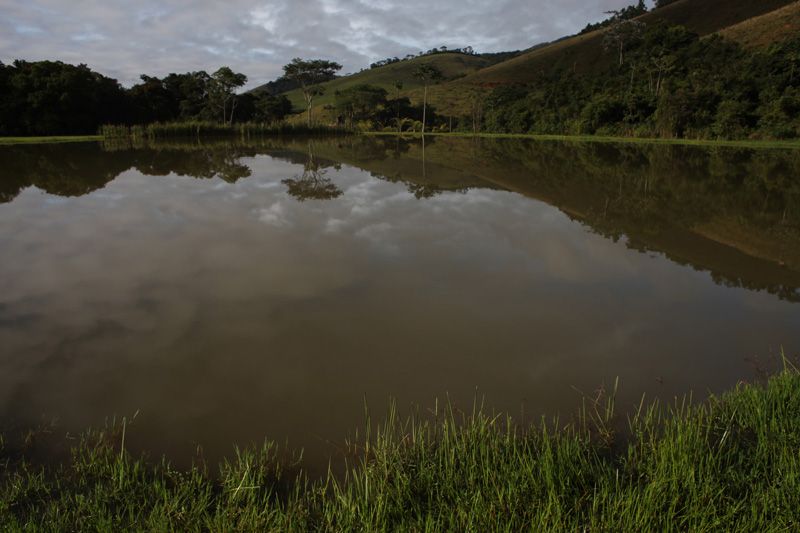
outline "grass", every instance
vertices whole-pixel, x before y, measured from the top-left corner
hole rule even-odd
[[[323,125],[307,126],[303,124],[293,124],[282,122],[273,124],[248,122],[230,125],[213,122],[194,121],[188,122],[154,123],[146,125],[123,126],[119,125],[103,125],[100,130],[101,138],[105,140],[128,139],[136,141],[143,140],[153,140],[175,138],[191,138],[236,137],[244,139],[268,135],[308,135],[349,133],[346,129]]]
[[[103,135],[85,135],[83,136],[48,136],[26,137],[0,137],[0,145],[21,144],[32,144],[55,143],[81,142],[94,141],[98,141],[103,139]]]
[[[425,136],[495,138],[519,138],[546,141],[619,143],[680,145],[713,146],[756,148],[800,149],[800,140],[709,140],[701,139],[620,137],[593,135],[551,135],[529,134],[497,133],[447,132],[429,132]],[[380,136],[398,136],[396,132],[362,132],[363,135]],[[421,133],[403,133],[402,137],[421,138]]]
[[[787,6],[760,16],[752,18],[718,32],[724,37],[736,41],[749,48],[765,48],[780,40],[792,38],[800,33],[800,2],[795,2]]]
[[[6,467],[0,475],[0,521],[8,531],[142,530],[147,531],[513,531],[791,531],[800,528],[800,373],[789,367],[762,384],[739,384],[733,391],[696,405],[687,400],[640,406],[629,419],[626,432],[615,432],[613,395],[587,403],[574,423],[543,422],[523,430],[506,417],[486,415],[477,405],[469,414],[447,408],[401,420],[392,410],[381,427],[368,426],[344,475],[311,481],[296,470],[297,461],[286,460],[273,444],[238,453],[213,471],[201,462],[187,472],[174,469],[165,461],[151,462],[130,455],[124,448],[126,423],[84,434],[72,448],[71,459],[60,466],[37,466],[20,453],[2,450]]]

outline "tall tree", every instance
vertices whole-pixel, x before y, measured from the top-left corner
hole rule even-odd
[[[232,123],[235,109],[237,104],[236,95],[235,91],[247,82],[247,76],[243,74],[233,72],[229,67],[223,66],[211,75],[210,98],[210,104],[222,111],[222,123]],[[230,114],[227,113],[230,103]]]
[[[336,109],[344,114],[348,119],[352,128],[354,121],[361,121],[370,119],[375,117],[379,111],[386,106],[386,101],[387,91],[381,87],[364,84],[361,84],[336,92]]]
[[[307,123],[311,127],[311,117],[313,101],[315,97],[324,94],[324,88],[318,85],[324,82],[331,80],[342,67],[339,63],[320,59],[310,60],[305,60],[298,58],[294,58],[291,62],[283,67],[285,77],[299,84],[307,105]]]
[[[624,11],[611,11],[607,12],[612,15],[611,24],[604,34],[603,43],[606,50],[617,50],[619,61],[619,66],[624,65],[624,51],[635,42],[641,39],[644,32],[645,24],[637,20],[627,18]]]
[[[415,77],[422,81],[424,88],[423,107],[422,130],[423,136],[425,132],[426,122],[427,96],[429,84],[437,81],[443,78],[441,71],[436,67],[430,64],[423,64],[418,67],[415,72]]]
[[[396,110],[397,108],[396,122],[398,129],[398,133],[402,132],[401,131],[400,112],[400,93],[404,86],[403,82],[400,80],[396,80],[394,84],[396,91]]]

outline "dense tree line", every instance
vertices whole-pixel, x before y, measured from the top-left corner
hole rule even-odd
[[[556,69],[544,74],[533,84],[497,87],[482,102],[482,130],[495,132],[624,135],[697,138],[794,138],[800,136],[800,39],[775,44],[765,50],[751,50],[718,36],[702,38],[682,27],[658,23],[646,27],[640,24],[623,29],[610,27],[605,40],[609,63],[607,68],[595,74],[580,74],[570,68]],[[460,129],[471,129],[472,117],[462,117]],[[613,38],[615,30],[620,32],[617,40]]]
[[[180,74],[173,73],[161,78],[143,75],[140,82],[128,89],[124,88],[115,80],[95,72],[84,65],[71,65],[56,61],[31,62],[18,60],[9,65],[0,64],[0,135],[93,134],[104,124],[145,124],[155,122],[202,120],[229,123],[246,121],[273,122],[282,119],[293,110],[286,96],[276,96],[266,92],[235,94],[246,83],[247,77],[223,66],[211,75],[203,71]]]

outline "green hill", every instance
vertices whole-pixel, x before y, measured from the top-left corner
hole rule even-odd
[[[719,32],[724,37],[738,42],[747,47],[756,48],[769,46],[771,43],[800,35],[800,0],[782,8],[729,27]]]
[[[565,39],[481,70],[457,80],[434,87],[430,94],[430,99],[440,112],[447,114],[467,114],[469,95],[477,91],[485,91],[500,85],[531,82],[544,72],[562,68],[588,74],[605,69],[614,61],[614,57],[606,52],[602,44],[602,30]],[[684,26],[700,35],[708,35],[791,4],[794,0],[680,0],[644,15],[638,19],[646,24],[663,21]],[[412,99],[419,98],[419,94],[411,93]]]
[[[560,39],[550,44],[538,45],[509,59],[499,61],[491,56],[478,56],[450,53],[425,56],[342,77],[325,84],[326,94],[315,101],[315,112],[322,116],[322,107],[334,101],[336,91],[362,83],[383,87],[393,95],[395,80],[404,82],[403,94],[418,103],[422,98],[421,84],[412,75],[420,64],[431,63],[444,73],[445,81],[429,88],[429,100],[440,114],[457,116],[469,114],[471,102],[476,94],[485,94],[497,86],[526,83],[536,80],[542,74],[555,69],[570,69],[578,73],[589,74],[607,69],[614,62],[614,57],[605,51],[602,44],[603,30]],[[661,21],[681,25],[702,36],[718,33],[748,45],[757,46],[795,35],[800,25],[800,2],[792,0],[679,0],[662,8],[652,10],[638,19],[646,24],[653,24]],[[286,93],[297,110],[304,110],[305,105],[299,90]]]
[[[442,72],[445,80],[453,80],[467,75],[489,66],[497,62],[497,58],[491,56],[473,55],[458,53],[439,53],[401,61],[380,67],[365,70],[348,76],[344,76],[321,85],[325,88],[325,94],[315,99],[315,107],[333,103],[336,91],[345,89],[361,84],[368,84],[384,88],[392,94],[396,91],[395,84],[399,79],[404,85],[404,91],[412,90],[421,87],[421,83],[414,77],[414,73],[419,66],[425,64],[433,65]],[[285,93],[297,110],[305,110],[305,102],[299,88]]]

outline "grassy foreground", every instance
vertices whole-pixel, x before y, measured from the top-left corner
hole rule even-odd
[[[124,426],[85,434],[72,449],[71,460],[59,467],[44,468],[4,450],[0,493],[0,523],[12,531],[144,530],[149,531],[388,531],[478,531],[526,529],[540,531],[787,531],[800,529],[800,374],[788,369],[762,385],[742,384],[732,391],[698,406],[685,401],[666,407],[655,404],[641,407],[629,421],[630,431],[625,438],[613,433],[613,400],[588,404],[574,425],[542,424],[521,432],[507,418],[486,416],[477,409],[466,416],[449,410],[402,422],[390,412],[387,422],[358,448],[358,458],[343,477],[311,481],[287,468],[273,445],[240,453],[213,472],[202,466],[179,472],[163,461],[154,463],[130,456],[124,449]]]

